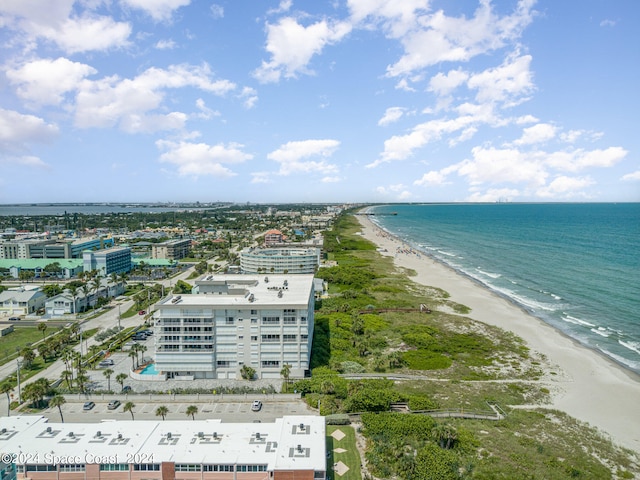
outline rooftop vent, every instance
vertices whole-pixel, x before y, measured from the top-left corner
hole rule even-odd
[[[261,437],[260,438],[260,433],[256,433],[255,436],[256,439],[260,439]]]
[[[171,432],[168,432],[166,436],[168,438],[166,439],[171,439],[172,437],[172,436]]]
[[[285,287],[289,286],[288,285],[288,280],[285,279],[283,284],[284,284]]]
[[[198,437],[200,438],[204,438],[204,432],[198,432]]]
[[[254,294],[250,294],[248,300],[250,302],[254,302],[255,299]]]
[[[268,277],[266,276],[265,275],[264,282],[266,283],[270,282],[269,281]]]
[[[1,433],[3,434],[6,433],[7,429],[6,428],[2,428],[0,432]]]
[[[117,437],[118,440],[122,440],[123,437],[121,433],[119,433]]]
[[[305,425],[302,423],[299,424],[299,429],[303,431],[305,430]]]
[[[298,444],[297,447],[298,452],[302,452],[303,451],[302,446],[301,444]]]
[[[73,432],[69,432],[68,435],[68,437],[72,438],[74,437],[74,433]]]
[[[216,439],[218,438],[218,436],[217,432],[213,432],[213,438]]]
[[[280,289],[278,292],[278,297],[281,298],[282,298],[283,294],[283,293]]]
[[[97,431],[96,436],[98,438],[100,438],[102,435],[101,431]]]
[[[51,433],[52,431],[52,427],[48,426],[46,429],[46,431],[47,433]]]

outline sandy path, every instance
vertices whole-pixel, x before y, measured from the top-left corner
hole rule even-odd
[[[364,215],[359,215],[359,220],[363,227],[362,235],[379,246],[381,255],[393,256],[396,265],[414,270],[418,275],[410,277],[414,282],[440,288],[448,292],[452,301],[468,306],[472,309],[471,318],[511,331],[523,338],[530,348],[544,355],[562,370],[563,375],[558,375],[558,388],[553,389],[552,406],[609,434],[617,444],[640,453],[640,376],[628,371],[601,355],[581,345],[503,298],[443,265],[424,255],[396,253],[398,247],[404,245],[398,239],[383,232]]]

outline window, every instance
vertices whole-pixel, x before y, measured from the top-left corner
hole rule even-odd
[[[307,322],[307,318],[305,317],[300,317],[300,320],[302,324],[306,324]]]
[[[233,472],[234,470],[233,465],[208,464],[204,464],[206,465],[203,465],[203,471],[216,472]]]
[[[264,360],[261,362],[261,366],[265,368],[275,367],[279,367],[280,363],[280,361],[278,360]]]
[[[217,367],[230,367],[231,365],[231,361],[225,360],[218,360],[217,363]]]
[[[60,464],[60,472],[84,472],[85,470],[85,464]]]
[[[308,340],[308,336],[307,334],[304,334],[300,335],[300,341],[303,342],[307,342]]]
[[[256,335],[252,335],[251,337],[251,341],[256,341],[258,340],[258,336]]]
[[[239,472],[266,472],[267,470],[267,465],[237,465],[236,467],[236,471]]]
[[[27,472],[28,471],[57,471],[57,465],[39,465],[29,464],[25,466]],[[17,470],[19,474],[20,472],[20,467],[22,466],[18,466]]]
[[[265,325],[271,325],[276,324],[276,325],[280,324],[280,317],[276,317],[278,316],[274,317],[263,317],[262,320],[262,324]]]
[[[279,343],[280,341],[280,335],[278,334],[266,334],[262,335],[262,342],[265,343]]]
[[[182,464],[176,463],[175,466],[175,471],[178,472],[178,471],[183,472],[197,472],[202,471],[202,465],[196,464]]]
[[[293,334],[284,334],[283,337],[283,342],[286,343],[292,343],[297,342],[297,335]]]
[[[295,316],[286,316],[286,314],[283,318],[283,323],[286,325],[297,324],[297,320]]]
[[[234,325],[234,318],[232,317],[226,317],[225,325]]]
[[[133,466],[133,470],[136,471],[160,471],[160,464],[134,464]]]
[[[128,471],[129,469],[129,465],[125,463],[126,464],[100,464],[100,471]]]

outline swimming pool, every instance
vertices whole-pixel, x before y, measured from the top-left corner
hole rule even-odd
[[[161,373],[162,372],[157,371],[154,363],[150,363],[139,373],[142,375],[160,375]]]

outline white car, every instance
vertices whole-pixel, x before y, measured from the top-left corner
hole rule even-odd
[[[262,407],[262,402],[257,400],[252,402],[251,409],[253,411],[260,411]]]

